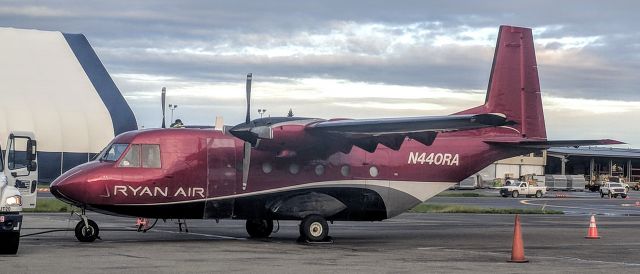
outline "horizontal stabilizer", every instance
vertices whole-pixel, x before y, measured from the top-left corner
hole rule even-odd
[[[495,145],[500,145],[524,148],[537,148],[544,149],[554,147],[575,147],[597,145],[613,145],[624,144],[626,143],[615,140],[608,139],[594,140],[557,140],[553,141],[545,140],[539,140],[522,139],[518,140],[488,140],[484,142]]]

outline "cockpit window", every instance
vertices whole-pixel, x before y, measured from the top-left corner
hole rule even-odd
[[[119,167],[140,167],[140,145],[131,145],[131,146],[127,153],[119,163]]]
[[[160,146],[158,145],[143,145],[141,146],[142,152],[142,167],[145,168],[160,168],[161,166],[160,151]]]
[[[129,144],[112,144],[100,158],[101,161],[111,161],[113,162],[118,160],[122,154],[126,149],[128,145]]]

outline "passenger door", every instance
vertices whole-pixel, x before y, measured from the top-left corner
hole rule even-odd
[[[7,176],[8,184],[16,187],[19,191],[22,197],[22,208],[35,208],[37,199],[37,181],[38,177],[37,168],[37,143],[33,134],[29,132],[12,132],[9,136],[7,144],[5,166],[8,172]]]
[[[223,138],[207,138],[207,185],[206,189],[207,197],[204,214],[205,218],[221,218],[230,217],[233,213],[233,209],[234,199],[228,196],[235,195],[237,171],[236,173],[235,163],[236,159],[235,154],[235,143],[233,139]],[[216,198],[214,201],[212,198]]]

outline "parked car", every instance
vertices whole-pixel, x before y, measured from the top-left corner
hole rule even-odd
[[[617,198],[619,195],[622,199],[627,197],[627,189],[622,183],[614,182],[606,182],[601,186],[600,191],[601,198],[605,198],[603,197],[607,196],[610,198]]]

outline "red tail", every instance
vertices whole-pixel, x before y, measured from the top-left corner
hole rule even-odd
[[[511,26],[500,26],[487,93],[485,104],[459,113],[462,114],[493,113],[501,113],[506,115],[508,119],[518,123],[512,127],[521,133],[522,137],[529,138],[539,138],[546,139],[546,133],[535,52],[532,33],[531,29]]]

